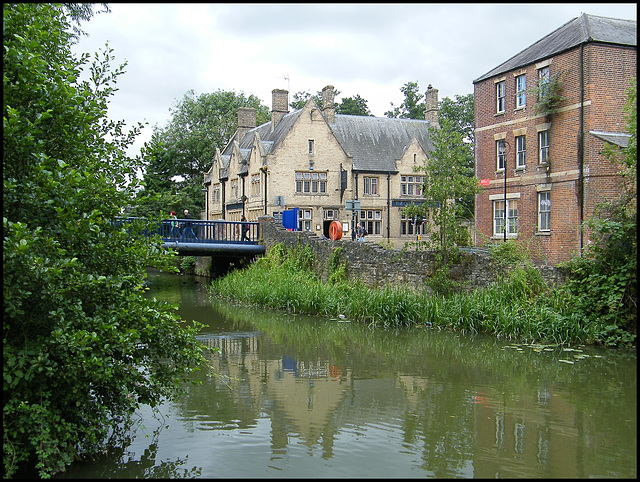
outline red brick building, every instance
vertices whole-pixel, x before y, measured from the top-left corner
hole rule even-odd
[[[615,195],[621,187],[616,168],[600,154],[607,142],[623,147],[628,144],[623,110],[629,86],[636,76],[636,21],[606,18],[584,14],[567,23],[474,81],[476,160],[476,174],[484,188],[476,197],[476,245],[512,238],[529,245],[538,263],[555,265],[582,251],[589,241],[588,234],[579,227],[592,215],[597,204]],[[541,95],[551,95],[554,85],[559,85],[561,98],[553,111],[541,111],[535,107]]]

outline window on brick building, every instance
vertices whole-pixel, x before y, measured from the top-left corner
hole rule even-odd
[[[549,92],[550,72],[548,65],[538,70],[538,96],[539,96],[538,100],[540,100]]]
[[[515,138],[516,142],[516,168],[524,168],[526,165],[526,136],[518,136]]]
[[[516,108],[520,108],[526,106],[526,75],[520,75],[516,77]]]
[[[364,186],[363,189],[363,193],[366,195],[378,195],[378,177],[363,177]]]
[[[499,113],[505,111],[505,81],[496,83],[496,111]]]
[[[505,231],[505,201],[503,200],[493,202],[493,236],[503,236]],[[507,200],[507,217],[506,221],[507,235],[515,235],[518,231],[518,213],[517,200]]]
[[[550,192],[548,191],[538,192],[538,231],[550,231],[550,219],[551,207]]]
[[[314,140],[310,139],[308,142],[309,154],[312,155],[314,154]]]
[[[506,160],[506,149],[505,140],[504,139],[496,141],[496,149],[497,167],[497,171],[505,170]]]
[[[538,133],[539,145],[539,163],[541,164],[549,162],[549,135],[548,131],[542,131]]]

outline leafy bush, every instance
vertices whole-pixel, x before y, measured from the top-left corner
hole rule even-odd
[[[61,4],[4,4],[3,211],[3,460],[5,477],[36,471],[41,478],[56,474],[73,460],[102,452],[109,444],[124,445],[131,415],[141,403],[153,406],[164,397],[170,397],[203,358],[195,327],[182,326],[173,306],[143,298],[143,286],[147,266],[169,270],[169,257],[155,239],[132,235],[147,228],[139,222],[119,227],[111,222],[134,196],[138,163],[124,154],[140,128],[124,134],[122,124],[106,120],[108,102],[122,68],[112,71],[109,51],[91,65],[91,83],[77,79],[89,56],[76,59],[71,52],[70,26]]]

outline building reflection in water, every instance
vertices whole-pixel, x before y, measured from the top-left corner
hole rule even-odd
[[[549,385],[517,390],[497,383],[482,389],[474,389],[472,379],[475,374],[469,367],[454,368],[450,373],[469,371],[453,384],[438,374],[439,367],[425,362],[425,369],[408,374],[391,360],[373,376],[363,376],[361,367],[339,365],[330,361],[326,355],[299,357],[257,331],[206,336],[201,339],[209,348],[219,350],[209,354],[213,372],[228,383],[227,395],[233,399],[238,426],[255,426],[258,418],[269,418],[271,425],[271,460],[285,457],[292,442],[305,445],[310,456],[320,446],[323,459],[331,459],[340,433],[362,431],[376,427],[389,428],[388,437],[401,439],[393,442],[422,456],[422,468],[434,476],[511,477],[547,476],[554,477],[578,477],[594,473],[587,456],[602,445],[590,438],[590,431],[596,428],[577,410],[575,400]]]

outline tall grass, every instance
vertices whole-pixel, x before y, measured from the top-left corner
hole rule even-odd
[[[504,280],[472,293],[449,295],[433,295],[408,289],[388,286],[378,289],[367,287],[358,280],[348,280],[343,277],[330,277],[330,282],[323,282],[313,269],[316,264],[309,248],[300,248],[286,252],[282,246],[271,248],[269,255],[259,259],[243,271],[235,271],[212,282],[212,295],[237,302],[292,312],[337,317],[341,315],[348,320],[386,326],[400,326],[423,325],[469,333],[486,333],[513,340],[561,344],[574,343],[587,343],[595,339],[598,328],[571,314],[570,300],[559,291],[549,289],[538,271],[531,267],[515,267]]]

